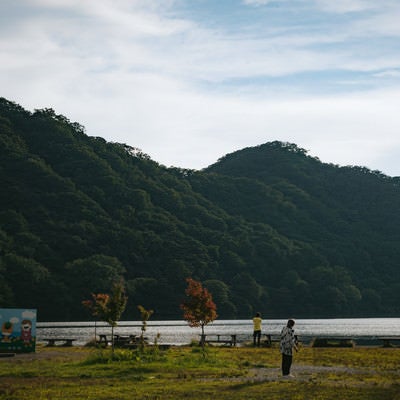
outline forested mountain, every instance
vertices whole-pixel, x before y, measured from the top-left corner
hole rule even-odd
[[[136,148],[86,135],[82,126],[49,109],[28,112],[16,104],[0,98],[0,307],[38,308],[39,320],[77,320],[90,318],[80,303],[94,292],[108,292],[114,280],[124,278],[129,299],[124,319],[138,319],[137,304],[154,310],[156,319],[182,318],[179,306],[183,297],[187,276],[199,280],[212,292],[220,318],[250,318],[255,311],[261,311],[265,317],[397,316],[400,309],[400,180],[362,167],[341,167],[321,162],[294,144],[273,142],[226,155],[213,165],[201,171],[168,168],[155,162]]]

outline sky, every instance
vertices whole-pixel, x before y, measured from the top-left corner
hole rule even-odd
[[[228,153],[276,140],[294,143],[327,164],[364,166],[391,176],[400,176],[400,0],[90,0],[0,0],[0,96],[15,102],[30,111],[49,108],[84,126],[87,134],[139,148],[160,164],[182,168],[203,169]]]

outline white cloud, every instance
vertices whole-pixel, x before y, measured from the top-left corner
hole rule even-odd
[[[269,4],[278,1],[276,0],[243,0],[243,4],[247,5],[256,6],[260,6]]]
[[[139,112],[130,119],[130,126],[126,126],[118,140],[137,146],[163,164],[194,168],[202,168],[214,162],[224,154],[248,146],[252,146],[274,140],[290,141],[310,150],[313,155],[317,156],[323,161],[341,164],[364,165],[379,169],[379,165],[372,165],[370,161],[382,157],[396,143],[400,144],[397,128],[400,124],[396,106],[400,99],[400,91],[360,93],[352,96],[316,97],[305,99],[272,99],[257,100],[244,97],[198,95],[181,87],[174,90],[173,97],[162,91],[157,97],[157,91],[150,93],[148,99],[136,99],[129,103],[127,98],[126,108],[116,115],[124,120],[124,113],[129,113],[129,107]],[[101,136],[107,137],[110,132],[115,139],[115,133],[112,129],[111,122],[104,126],[104,119],[99,118],[102,107],[98,107],[99,126],[94,130],[103,130]],[[139,135],[143,131],[150,132],[150,135]],[[107,113],[118,112],[113,107]],[[386,169],[386,173],[394,173]],[[157,110],[152,114],[151,109]]]
[[[186,29],[189,22],[172,18],[165,18],[159,12],[172,3],[166,1],[162,4],[152,1],[118,0],[97,0],[95,4],[91,1],[71,0],[30,0],[31,3],[51,10],[69,12],[83,20],[94,28],[93,23],[97,24],[97,29],[108,31],[113,35],[119,32],[124,32],[124,35],[164,36],[176,33]],[[85,30],[85,25],[79,27]]]
[[[273,10],[286,16],[278,22],[267,12],[255,29],[251,18],[234,29],[225,27],[222,22],[210,28],[206,22],[178,12],[174,2],[111,0],[86,1],[76,0],[30,0],[25,2],[31,13],[14,15],[14,30],[0,26],[0,79],[1,95],[30,109],[49,107],[86,126],[88,134],[137,146],[163,164],[194,168],[205,167],[228,152],[273,140],[291,141],[309,150],[324,161],[368,165],[381,162],[388,150],[400,147],[397,136],[400,121],[394,105],[398,103],[400,57],[387,38],[397,32],[393,2],[385,1],[385,8],[374,1],[317,1],[319,10],[310,8],[314,1],[281,2]],[[317,18],[321,10],[325,12],[357,14],[357,18],[338,19],[341,15],[333,15],[331,20]],[[285,8],[289,3],[292,11],[296,5],[308,5],[307,12],[316,12],[309,20],[300,6],[298,14]],[[260,0],[246,0],[246,5],[263,5],[271,2]],[[393,89],[386,92],[378,86],[382,80]],[[386,172],[400,174],[393,162]],[[362,93],[360,83],[374,89]],[[347,71],[349,76],[336,75],[336,71]],[[318,90],[318,95],[308,86],[311,82]],[[248,12],[256,12],[253,7],[245,7]],[[308,81],[301,78],[306,74],[312,77]],[[334,92],[340,84],[341,92]]]
[[[321,0],[314,0],[317,6],[324,11],[336,13],[360,12],[362,11],[380,8],[385,1],[380,1],[379,3],[374,0]]]
[[[383,11],[374,14],[354,23],[353,25],[357,32],[362,32],[364,36],[385,37],[400,37],[400,26],[399,21],[400,9],[400,5],[398,4],[395,6],[389,7]]]
[[[36,312],[31,310],[26,310],[22,312],[22,318],[27,319],[32,319],[36,318]]]
[[[252,6],[279,5],[286,4],[292,9],[295,7],[308,7],[314,4],[319,9],[325,12],[341,14],[361,12],[379,9],[395,4],[396,0],[382,0],[378,1],[374,0],[301,0],[294,0],[290,1],[286,0],[243,0],[243,4]]]
[[[374,76],[381,78],[390,77],[396,77],[394,78],[400,77],[400,69],[394,69],[392,70],[387,70],[379,72],[374,74]]]

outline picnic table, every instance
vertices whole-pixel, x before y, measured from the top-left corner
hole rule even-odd
[[[136,336],[132,335],[127,336],[121,335],[114,335],[114,346],[119,347],[136,347],[137,345],[137,343]]]
[[[123,335],[115,334],[114,337],[114,347],[135,348],[140,342],[140,337],[133,335]],[[99,339],[97,342],[98,345],[104,345],[105,347],[112,343],[112,341],[111,337],[107,339],[107,335],[103,334],[99,334]],[[144,341],[147,342],[148,338],[144,338]]]
[[[106,347],[109,345],[107,344],[111,344],[111,340],[109,340],[107,339],[107,335],[105,334],[99,334],[99,340],[95,342],[99,345],[104,345]]]
[[[47,347],[51,347],[56,345],[56,342],[62,342],[61,346],[68,347],[72,346],[74,341],[77,340],[74,338],[45,338],[42,340],[47,341]]]
[[[354,347],[355,345],[353,338],[349,337],[334,337],[328,336],[326,337],[316,337],[312,342],[312,347]]]
[[[398,347],[394,345],[393,342],[400,342],[400,336],[392,336],[390,337],[379,337],[378,339],[383,342],[383,347],[387,348],[392,347]]]
[[[268,347],[272,347],[272,343],[276,342],[274,343],[280,342],[280,336],[276,335],[273,335],[265,333],[263,335],[262,333],[262,338],[265,338],[265,340],[262,340],[261,343],[264,346]]]

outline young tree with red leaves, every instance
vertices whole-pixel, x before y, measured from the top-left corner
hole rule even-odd
[[[181,308],[184,312],[183,318],[188,322],[191,327],[201,327],[202,332],[201,337],[201,343],[204,348],[204,326],[213,321],[217,318],[216,306],[212,299],[212,295],[207,289],[203,287],[201,283],[191,278],[187,278],[186,281],[188,285],[185,291],[186,298],[181,305]]]

